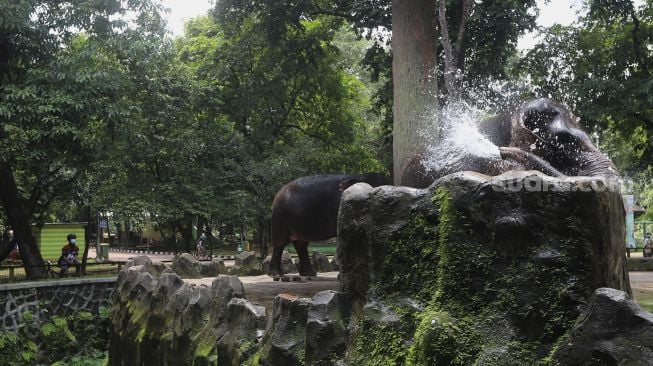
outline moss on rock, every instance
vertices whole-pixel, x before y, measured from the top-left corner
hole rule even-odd
[[[448,313],[434,309],[428,309],[419,314],[420,322],[413,336],[414,342],[410,349],[406,364],[411,365],[451,366],[472,364],[473,356],[479,351],[477,335],[472,331],[473,327],[469,324],[471,319],[457,320],[451,317]]]

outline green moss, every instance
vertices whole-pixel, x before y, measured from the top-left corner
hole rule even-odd
[[[136,337],[135,341],[140,344],[143,340],[146,334],[146,330],[145,327],[142,327],[141,329],[140,327]]]
[[[248,359],[244,362],[243,363],[244,366],[259,366],[259,362],[261,358],[261,352],[260,350],[255,353]]]
[[[490,240],[490,235],[484,233],[482,225],[472,225],[467,222],[464,210],[458,208],[448,192],[443,186],[435,190],[432,200],[439,208],[440,219],[438,229],[438,252],[440,260],[437,265],[437,289],[434,293],[433,302],[443,304],[453,304],[445,310],[452,312],[452,315],[461,318],[478,310],[478,305],[486,303],[486,299],[479,295],[482,291],[482,284],[492,271],[492,264],[495,258],[495,253],[488,251],[484,244]],[[486,238],[475,241],[474,232],[480,232]]]
[[[379,294],[390,294],[403,293],[423,300],[430,298],[437,281],[437,268],[435,264],[439,260],[437,248],[437,222],[435,218],[430,218],[423,215],[416,215],[410,219],[402,229],[394,233],[389,239],[382,265],[383,270],[376,271],[377,278],[375,286]]]
[[[172,331],[167,331],[161,335],[160,340],[163,342],[171,342],[174,338],[174,332]]]
[[[128,302],[127,305],[127,309],[130,316],[130,323],[137,325],[141,325],[144,327],[149,313],[149,309],[139,302]]]
[[[448,313],[433,309],[429,309],[420,314],[420,323],[415,332],[413,345],[410,349],[406,365],[423,365],[436,366],[441,365],[445,366],[468,365],[473,361],[473,357],[478,351],[478,341],[471,324],[467,324],[465,320],[455,320]]]
[[[383,314],[373,315],[369,313],[361,317],[356,326],[353,337],[353,345],[349,347],[349,353],[348,358],[349,364],[358,365],[380,366],[405,365],[416,323],[416,314],[415,309],[405,302],[401,303],[394,302],[389,305],[389,309],[385,309]],[[388,321],[387,318],[394,318],[396,321]]]
[[[196,347],[194,353],[194,365],[213,365],[217,363],[217,347],[215,346],[215,342],[210,339],[212,338],[202,339],[198,340],[196,337]]]

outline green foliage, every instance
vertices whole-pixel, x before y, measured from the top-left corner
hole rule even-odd
[[[24,327],[20,328],[18,332],[0,332],[0,351],[4,356],[0,360],[0,365],[50,364],[87,366],[104,364],[106,359],[109,335],[109,319],[100,315],[94,315],[89,312],[83,311],[64,317],[54,316],[49,318],[39,319],[30,312],[23,312]]]
[[[3,356],[0,360],[0,365],[5,366],[12,366],[30,364],[36,363],[37,357],[37,347],[35,343],[29,340],[26,340],[13,332],[0,332],[0,352]]]
[[[0,172],[3,187],[0,191],[0,198],[10,225],[15,229],[22,248],[23,261],[27,265],[35,265],[43,263],[34,239],[30,236],[32,223],[43,223],[47,218],[47,211],[54,200],[72,201],[81,204],[88,202],[90,194],[84,189],[87,185],[79,181],[98,158],[104,136],[130,117],[131,107],[125,97],[130,64],[141,56],[123,52],[157,34],[163,35],[163,22],[159,15],[160,5],[154,0],[137,0],[126,2],[83,0],[72,2],[45,0],[15,2],[1,1],[3,10],[0,16]],[[38,267],[29,267],[28,276],[38,276],[43,271]],[[129,23],[121,16],[128,13],[133,17]]]
[[[64,358],[69,354],[76,352],[79,345],[75,336],[71,331],[67,319],[54,316],[41,326],[40,330],[42,338],[41,339],[42,355],[47,363],[51,363]]]
[[[464,78],[471,87],[482,90],[486,88],[488,79],[494,80],[506,78],[510,58],[515,54],[518,38],[525,32],[535,29],[538,11],[536,1],[532,0],[525,1],[509,0],[510,1],[474,2],[473,9],[465,36],[462,64],[457,66],[462,70]],[[450,3],[447,12],[449,31],[452,38],[457,36],[462,9],[456,2]]]
[[[653,153],[651,121],[653,121],[653,101],[650,92],[653,81],[650,72],[653,62],[647,46],[651,41],[653,26],[653,13],[650,2],[636,10],[630,1],[618,1],[607,6],[597,5],[604,2],[589,2],[590,8],[587,16],[581,20],[581,25],[567,27],[555,26],[545,31],[543,42],[536,46],[521,62],[522,73],[530,75],[539,95],[548,95],[567,104],[578,113],[582,124],[591,130],[598,132],[599,145],[612,157],[621,169],[631,174],[642,169],[640,162],[649,160]]]

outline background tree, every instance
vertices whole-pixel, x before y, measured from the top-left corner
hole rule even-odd
[[[121,99],[125,69],[115,50],[122,46],[121,41],[127,40],[122,32],[129,27],[127,23],[114,15],[134,10],[136,17],[132,26],[139,28],[137,34],[150,35],[149,27],[158,16],[159,7],[147,0],[127,2],[65,1],[42,0],[26,2],[3,1],[0,17],[0,142],[0,197],[7,219],[19,242],[22,257],[29,277],[37,277],[43,273],[42,260],[30,226],[48,207],[50,203],[74,184],[93,159],[97,146],[94,139],[100,127],[118,125],[127,111]]]
[[[531,78],[535,94],[549,96],[567,104],[577,113],[583,126],[591,131],[600,148],[612,158],[623,173],[636,179],[644,191],[643,198],[650,197],[651,168],[649,162],[653,157],[653,102],[651,94],[653,79],[650,72],[653,62],[650,46],[653,40],[653,5],[647,1],[638,8],[630,1],[594,1],[586,3],[585,14],[576,25],[565,27],[557,25],[545,30],[543,39],[519,64],[520,76]],[[644,199],[644,203],[650,206],[651,201]]]
[[[394,103],[393,146],[393,167],[395,184],[402,184],[401,178],[408,162],[416,155],[424,153],[428,144],[425,134],[421,133],[431,124],[437,110],[437,72],[436,47],[435,4],[433,0],[408,1],[400,0],[394,0],[392,4],[392,30]]]

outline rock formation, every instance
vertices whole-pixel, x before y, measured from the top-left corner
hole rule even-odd
[[[181,255],[175,256],[172,267],[172,271],[178,275],[183,278],[202,278],[201,270],[202,271],[200,263],[195,257],[188,253],[182,253]]]
[[[288,274],[297,273],[297,268],[291,257],[290,253],[287,251],[283,251],[281,258],[281,267],[284,273]],[[263,273],[267,273],[268,269],[271,259],[271,255],[268,255],[261,264],[261,269]]]
[[[244,299],[243,284],[234,276],[219,276],[214,280],[210,290],[205,286],[193,286],[183,282],[175,273],[158,273],[148,260],[138,259],[139,265],[134,265],[134,261],[129,261],[119,275],[111,311],[111,327],[109,365],[189,365],[228,364],[237,365],[249,358],[257,350],[266,325],[265,309]]]
[[[169,365],[184,364],[271,365],[648,365],[653,354],[653,316],[632,302],[625,262],[625,231],[623,206],[620,193],[600,185],[593,177],[552,178],[536,172],[509,172],[494,178],[469,172],[446,176],[427,189],[355,185],[344,192],[339,214],[338,255],[340,265],[341,291],[323,291],[308,299],[284,294],[276,296],[268,319],[263,308],[246,300],[242,284],[235,276],[219,276],[210,288],[186,285],[176,274],[157,271],[151,263],[127,264],[120,275],[112,309],[111,365],[144,364]]]
[[[241,276],[246,276],[259,275],[263,274],[261,267],[261,262],[258,258],[255,252],[246,252],[246,251],[237,255],[235,259],[235,264],[232,269],[232,273]]]
[[[329,262],[328,257],[324,254],[320,252],[316,251],[313,251],[310,258],[314,269],[319,273],[320,272],[327,272],[331,271],[331,265]]]
[[[624,258],[624,213],[620,192],[602,188],[590,178],[552,178],[536,172],[509,172],[495,178],[473,173],[459,173],[447,176],[428,189],[420,190],[402,187],[373,188],[358,184],[345,192],[341,204],[338,239],[338,253],[341,263],[340,275],[344,293],[354,302],[352,323],[346,360],[351,364],[488,365],[536,364],[547,360],[584,311],[588,309],[595,290],[604,286],[630,293]]]

